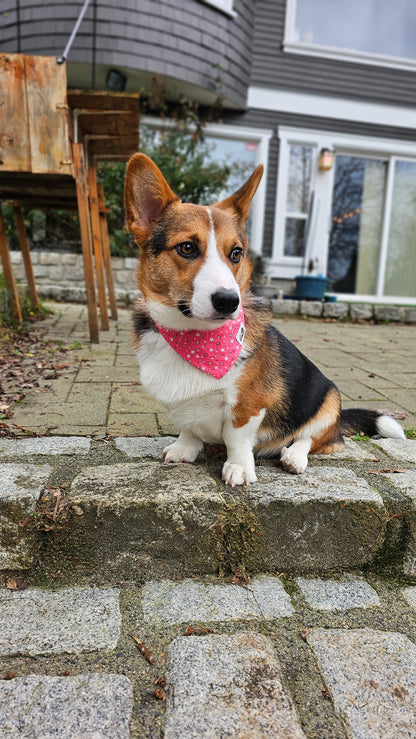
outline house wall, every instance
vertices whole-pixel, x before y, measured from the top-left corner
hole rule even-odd
[[[252,63],[250,86],[278,90],[392,106],[399,106],[413,112],[416,101],[416,87],[414,83],[414,72],[371,65],[324,59],[285,52],[283,48],[285,26],[286,0],[257,0],[255,4],[255,15]],[[224,122],[242,126],[271,129],[276,133],[270,141],[267,192],[266,198],[263,249],[266,256],[272,254],[279,154],[278,127],[283,126],[407,141],[416,141],[415,129],[410,127],[389,126],[363,122],[308,115],[305,107],[305,114],[295,114],[291,112],[267,110],[266,106],[261,109],[249,108],[246,112],[236,115],[229,111],[224,116]]]
[[[128,73],[128,91],[134,91],[153,74],[167,75],[177,95],[181,93],[181,81],[195,87],[194,92],[198,96],[198,89],[210,93],[213,99],[218,92],[224,93],[230,106],[244,107],[250,72],[254,3],[250,0],[234,0],[236,15],[232,17],[199,0],[139,0],[96,0],[96,41],[97,87],[103,86],[108,69],[115,67]],[[20,0],[20,48],[18,48],[17,13],[15,0],[3,0],[0,21],[0,52],[52,55],[61,55],[69,38],[83,3],[59,0],[49,3],[38,0]],[[91,65],[93,57],[93,2],[91,2],[70,52],[68,66],[69,86],[79,85],[84,88],[91,87]],[[215,80],[219,75],[223,83],[218,87]]]
[[[224,122],[231,125],[270,129],[275,132],[270,141],[269,148],[268,177],[266,194],[263,251],[266,256],[271,255],[273,245],[274,223],[277,192],[277,179],[279,152],[278,127],[283,126],[349,134],[407,141],[416,141],[415,130],[396,127],[377,126],[365,123],[337,120],[329,118],[296,115],[288,113],[263,110],[250,109],[245,113],[236,115],[229,112],[224,115]]]
[[[354,63],[284,52],[283,47],[285,24],[286,0],[257,0],[255,4],[255,18],[251,85],[354,99],[395,105],[404,105],[410,108],[416,104],[416,86],[414,82],[415,72],[385,67]]]

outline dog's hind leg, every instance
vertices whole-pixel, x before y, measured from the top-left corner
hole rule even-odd
[[[282,448],[280,460],[285,470],[293,474],[301,474],[306,470],[308,462],[308,456],[312,443],[312,439],[310,438],[300,438],[294,441],[291,446]]]

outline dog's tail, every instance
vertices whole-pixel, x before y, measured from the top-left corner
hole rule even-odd
[[[371,437],[377,435],[388,438],[406,438],[403,429],[395,419],[381,411],[377,411],[358,408],[352,409],[344,409],[341,413],[341,434],[348,436],[357,433],[362,433]]]

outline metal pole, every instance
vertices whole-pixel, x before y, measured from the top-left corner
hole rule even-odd
[[[96,37],[97,15],[97,4],[96,0],[93,0],[93,34],[92,57],[92,89],[95,90],[96,82]]]
[[[57,63],[61,64],[65,62],[69,53],[71,47],[79,28],[87,9],[90,2],[90,0],[85,0],[82,8],[76,23],[63,53],[61,57],[57,57]]]
[[[16,0],[16,9],[17,31],[17,53],[21,54],[21,29],[20,8],[20,4],[19,0]]]

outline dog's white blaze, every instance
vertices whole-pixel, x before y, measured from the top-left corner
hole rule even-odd
[[[221,288],[226,289],[234,290],[241,299],[239,287],[231,270],[226,263],[221,257],[217,248],[217,241],[212,216],[209,208],[207,208],[210,221],[210,227],[206,257],[205,261],[194,280],[193,287],[193,296],[190,305],[191,311],[194,317],[205,319],[213,318],[214,311],[211,299],[212,294]],[[229,318],[236,318],[240,309],[240,305],[236,310]]]

